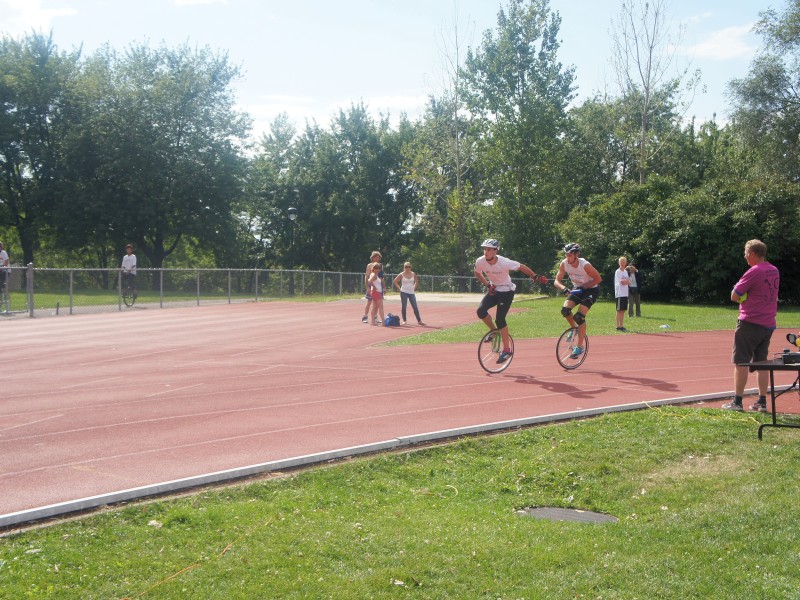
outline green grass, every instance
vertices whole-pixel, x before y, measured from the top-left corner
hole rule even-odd
[[[684,305],[661,303],[647,303],[642,305],[642,317],[629,318],[626,313],[624,324],[630,334],[722,330],[734,330],[738,316],[737,305],[723,306]],[[568,327],[560,312],[564,298],[529,298],[523,297],[516,299],[507,320],[514,339],[527,339],[559,336]],[[444,330],[423,333],[388,342],[388,345],[405,345],[468,342],[476,341],[486,330],[486,326],[476,318],[473,323]],[[623,335],[615,331],[615,303],[606,300],[602,300],[593,306],[587,319],[589,335]],[[782,307],[778,314],[778,326],[782,328],[795,328],[800,326],[800,307]],[[661,325],[668,325],[667,329],[662,329]]]
[[[797,563],[800,522],[795,516],[800,433],[790,430],[766,430],[764,442],[756,438],[757,415],[688,408],[668,407],[545,426],[408,452],[359,459],[261,482],[209,490],[177,499],[136,504],[0,539],[0,597],[7,598],[468,598],[642,598],[797,598],[800,581]],[[553,522],[520,516],[515,511],[530,506],[554,506],[593,510],[616,516],[620,522],[608,524]]]

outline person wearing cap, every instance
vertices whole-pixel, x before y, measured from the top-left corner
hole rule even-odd
[[[122,285],[123,289],[129,289],[133,290],[134,299],[137,295],[135,282],[137,261],[132,244],[127,244],[125,248],[126,252],[122,259],[121,265],[122,277]]]
[[[508,360],[512,355],[509,332],[506,317],[514,297],[516,287],[508,273],[513,270],[521,271],[535,282],[540,283],[547,281],[545,277],[536,275],[529,267],[517,261],[499,255],[500,244],[498,240],[489,238],[482,243],[483,255],[476,260],[474,271],[475,275],[479,282],[487,288],[487,292],[484,296],[477,310],[477,316],[492,330],[498,330],[502,336],[503,350],[498,358],[497,363],[502,363]],[[494,321],[487,311],[495,306],[497,307]]]
[[[561,309],[561,313],[567,320],[571,328],[577,331],[577,339],[572,351],[571,358],[578,358],[584,351],[584,343],[586,331],[586,316],[589,311],[599,296],[599,286],[603,279],[596,269],[585,259],[580,257],[581,249],[580,245],[576,243],[569,243],[563,248],[566,256],[561,262],[554,283],[555,287],[568,296]],[[568,276],[573,288],[569,289],[563,281]],[[577,312],[573,316],[573,309],[578,305]]]

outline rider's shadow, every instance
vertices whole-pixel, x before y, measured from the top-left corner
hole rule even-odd
[[[603,377],[623,384],[640,386],[668,392],[675,392],[679,389],[677,385],[663,380],[622,375],[606,371],[590,371]]]
[[[589,399],[593,398],[597,395],[608,391],[612,388],[606,387],[600,387],[592,389],[582,389],[563,382],[539,380],[530,375],[506,375],[517,383],[532,385],[537,385],[543,389],[558,394],[564,394],[568,395],[572,398],[578,398]]]

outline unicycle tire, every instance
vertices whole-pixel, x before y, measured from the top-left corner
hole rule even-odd
[[[582,348],[582,352],[576,357],[574,353],[577,340],[577,329],[570,328],[563,332],[557,342],[556,349],[556,355],[558,363],[566,370],[572,370],[581,366],[588,356],[589,346],[589,335],[584,335],[584,344]]]
[[[511,355],[507,360],[500,363],[497,362],[499,357],[503,350],[502,334],[497,329],[486,333],[479,343],[478,352],[478,356],[479,362],[482,368],[489,373],[498,373],[503,371],[509,367],[513,359],[514,353],[514,342],[509,334]]]

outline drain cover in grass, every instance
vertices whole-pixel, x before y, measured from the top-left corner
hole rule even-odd
[[[578,522],[599,523],[618,522],[619,519],[613,516],[596,512],[573,509],[549,507],[530,507],[516,511],[519,515],[555,521],[567,521]]]

